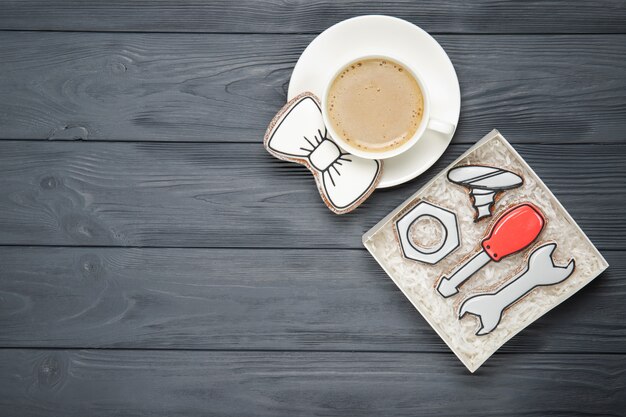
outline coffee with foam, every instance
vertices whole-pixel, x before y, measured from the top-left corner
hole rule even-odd
[[[424,110],[424,98],[422,90],[411,72],[398,63],[386,58],[367,58],[350,64],[341,71],[332,82],[328,91],[326,109],[334,131],[346,142],[354,147],[367,152],[383,152],[400,147],[412,138],[422,122]]]

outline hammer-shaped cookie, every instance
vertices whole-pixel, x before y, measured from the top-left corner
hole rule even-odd
[[[498,326],[504,310],[538,286],[548,286],[558,284],[568,278],[574,272],[575,264],[574,258],[564,267],[556,266],[552,259],[552,255],[557,245],[551,242],[535,249],[529,257],[527,267],[507,284],[494,293],[477,295],[466,300],[461,306],[459,312],[459,319],[468,313],[477,316],[482,324],[475,335],[485,335],[491,332]]]

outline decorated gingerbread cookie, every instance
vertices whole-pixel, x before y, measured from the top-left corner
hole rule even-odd
[[[456,167],[448,171],[447,177],[450,182],[466,187],[470,190],[470,194],[473,206],[476,210],[475,221],[491,216],[496,196],[503,191],[513,189],[522,185],[523,181],[522,177],[512,172],[500,168],[496,168],[488,166],[471,165]]]
[[[500,323],[504,310],[528,294],[536,287],[555,285],[565,281],[574,271],[576,261],[572,258],[566,266],[556,266],[551,256],[557,247],[556,243],[547,243],[533,250],[530,254],[524,269],[496,291],[491,293],[484,293],[473,296],[464,301],[459,310],[459,319],[468,313],[479,318],[481,323],[475,335],[486,335],[493,331]]]
[[[437,289],[440,295],[446,298],[457,294],[461,285],[491,261],[499,262],[504,258],[524,250],[536,240],[543,229],[545,224],[545,218],[540,209],[529,203],[523,203],[510,208],[501,214],[490,229],[487,236],[480,242],[481,249],[474,254],[467,260],[459,264],[449,276],[443,276],[439,282]]]
[[[294,98],[285,105],[271,121],[264,138],[264,145],[268,152],[278,158],[304,165],[312,172],[324,203],[336,214],[343,214],[355,209],[374,191],[380,179],[382,171],[382,161],[360,158],[345,152],[330,138],[323,121],[319,99],[311,93],[305,92]]]
[[[425,201],[421,201],[416,205],[404,214],[395,222],[395,227],[404,258],[435,265],[453,251],[459,247],[460,241],[458,225],[455,213],[449,210],[434,205]],[[440,226],[441,236],[436,244],[425,244],[414,232],[414,230],[421,220],[431,220],[436,222]],[[428,234],[438,237],[436,231]]]

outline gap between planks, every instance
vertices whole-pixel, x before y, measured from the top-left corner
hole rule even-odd
[[[223,348],[151,348],[147,347],[135,348],[99,347],[81,347],[47,346],[44,345],[40,346],[0,346],[0,351],[21,350],[35,351],[39,350],[54,351],[108,351],[131,352],[143,351],[152,352],[184,352],[247,353],[354,353],[377,354],[394,354],[403,355],[408,354],[449,355],[453,355],[452,351],[432,350],[386,350],[346,349],[235,349],[231,348],[227,349]],[[495,355],[557,355],[561,356],[568,355],[573,355],[577,356],[584,355],[601,355],[626,356],[625,352],[599,351],[559,352],[557,351],[533,352],[527,351],[522,352],[518,351],[497,351]]]
[[[151,246],[131,245],[127,246],[103,245],[71,245],[39,244],[0,244],[0,248],[10,248],[14,247],[33,248],[57,248],[61,249],[65,248],[69,249],[74,248],[103,249],[139,249],[162,250],[247,250],[262,251],[282,250],[305,251],[366,251],[365,247],[360,248],[340,247],[328,246],[330,247],[321,247],[317,246],[313,247],[278,246],[272,247],[256,247],[234,246]],[[624,252],[626,249],[614,248],[601,249],[601,253],[608,252]]]
[[[234,142],[232,141],[200,141],[178,140],[169,140],[157,139],[153,140],[133,139],[82,139],[50,138],[28,139],[24,139],[4,138],[0,137],[0,143],[18,142],[29,143],[34,142],[57,143],[103,143],[107,144],[116,143],[128,144],[137,143],[155,144],[158,143],[169,143],[195,145],[197,144],[218,145],[251,145],[253,144],[263,146],[262,140],[246,140]],[[568,143],[567,146],[575,146],[584,145],[582,146],[596,145],[600,146],[607,145],[626,145],[626,141],[623,143],[612,141],[583,141]],[[526,141],[521,143],[512,143],[512,145],[535,145],[539,146],[546,145],[551,146],[555,145],[555,141]],[[462,141],[451,143],[448,145],[473,145],[478,141]]]
[[[163,31],[129,30],[87,30],[83,29],[79,30],[65,29],[11,29],[5,28],[0,30],[0,33],[5,32],[29,32],[52,33],[85,33],[96,34],[100,33],[105,34],[152,34],[185,35],[191,34],[198,35],[228,35],[249,36],[278,35],[282,36],[301,35],[318,35],[323,31],[305,31],[283,32],[236,32],[214,31]],[[570,36],[625,35],[626,31],[622,32],[460,32],[438,31],[429,31],[428,34],[436,36],[530,36]]]

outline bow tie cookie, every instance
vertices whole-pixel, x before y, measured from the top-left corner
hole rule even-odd
[[[323,121],[319,99],[311,93],[305,92],[290,100],[271,121],[264,138],[264,145],[268,152],[277,158],[301,164],[307,167],[313,174],[321,196],[328,208],[337,214],[344,214],[358,207],[375,189],[380,179],[382,171],[382,161],[361,158],[345,152],[329,137]]]

